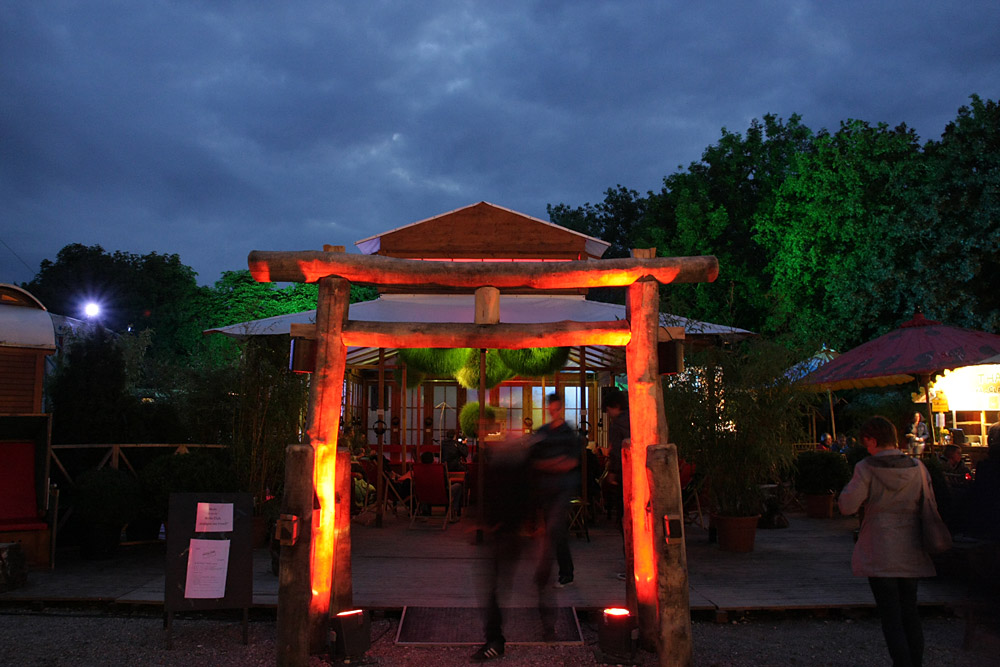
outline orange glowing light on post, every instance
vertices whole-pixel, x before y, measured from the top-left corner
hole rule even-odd
[[[364,613],[364,609],[354,609],[356,610],[343,611],[336,614],[339,617],[343,617],[361,614]]]
[[[331,274],[330,268],[327,263],[321,260],[312,260],[310,261],[299,261],[298,266],[305,283],[313,283]]]
[[[250,272],[255,281],[266,283],[272,282],[270,276],[270,267],[266,261],[258,261],[250,260],[248,263]]]
[[[606,615],[613,616],[627,616],[630,614],[629,610],[622,608],[607,608],[602,612]]]
[[[332,568],[334,547],[335,501],[335,477],[336,447],[328,444],[314,444],[315,452],[314,485],[320,509],[314,512],[313,537],[311,544],[311,578],[313,595],[310,606],[311,610],[324,614],[329,611],[333,572]]]
[[[626,358],[629,393],[631,484],[630,510],[632,522],[633,568],[640,637],[645,645],[652,646],[657,633],[658,619],[657,558],[654,542],[654,528],[650,505],[650,489],[647,471],[647,447],[659,443],[666,435],[666,422],[663,418],[656,350],[659,325],[659,296],[658,283],[654,280],[642,280],[628,287],[626,303],[632,335],[626,347]],[[637,249],[632,252],[636,258],[647,258],[655,256],[654,249]]]

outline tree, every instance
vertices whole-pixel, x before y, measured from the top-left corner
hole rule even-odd
[[[648,200],[640,196],[638,192],[619,185],[606,191],[604,201],[597,204],[585,203],[582,207],[572,208],[565,204],[547,205],[547,211],[551,222],[578,232],[604,240],[611,244],[603,257],[608,258],[629,257],[631,249],[636,247],[637,235],[644,225]]]
[[[181,262],[177,254],[164,255],[153,253],[138,255],[117,251],[109,254],[99,245],[70,244],[60,250],[55,261],[42,260],[38,274],[25,287],[41,300],[51,312],[72,317],[82,317],[84,304],[92,300],[101,306],[100,324],[114,332],[141,331],[149,329],[154,331],[149,350],[150,357],[156,360],[168,360],[185,356],[201,336],[196,314],[206,292],[196,284],[196,273]]]
[[[74,341],[51,383],[49,390],[53,416],[53,440],[57,443],[116,443],[129,441],[131,416],[137,412],[138,400],[127,391],[128,379],[121,349],[110,332],[95,325]]]
[[[664,292],[666,310],[691,317],[760,331],[765,325],[770,304],[766,296],[770,283],[767,252],[757,241],[754,228],[756,216],[772,207],[778,190],[791,172],[794,158],[808,149],[813,133],[795,114],[786,121],[768,113],[762,120],[753,119],[744,136],[723,128],[720,140],[705,150],[700,161],[690,165],[687,170],[666,177],[660,194],[651,194],[644,228],[639,235],[645,245],[657,247],[659,255],[714,255],[719,259],[720,275],[715,283],[673,286]]]
[[[955,120],[948,124],[940,140],[928,142],[924,148],[925,178],[921,186],[908,235],[903,242],[901,257],[914,268],[914,279],[903,302],[908,310],[923,309],[929,317],[963,327],[1000,331],[1000,255],[996,252],[1000,246],[1000,104],[973,95],[969,106],[961,107]]]
[[[914,188],[920,186],[920,147],[915,133],[904,125],[891,129],[885,124],[872,125],[862,121],[846,121],[835,134],[820,132],[810,151],[797,154],[793,172],[780,187],[772,210],[756,216],[756,239],[766,251],[773,282],[768,296],[776,304],[766,328],[775,333],[787,333],[800,344],[825,342],[835,347],[854,346],[897,324],[902,292],[915,276],[900,264],[897,250],[906,236]]]

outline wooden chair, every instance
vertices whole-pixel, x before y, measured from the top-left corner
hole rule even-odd
[[[682,490],[682,500],[685,523],[697,525],[702,528],[707,529],[708,525],[702,507],[701,498],[707,477],[702,474],[694,474],[692,470],[692,475]]]
[[[417,508],[421,505],[427,505],[432,512],[434,507],[445,507],[442,529],[446,529],[452,517],[452,503],[451,484],[448,478],[446,465],[441,463],[414,463],[412,469],[412,500],[410,528],[412,528],[417,518]]]
[[[570,501],[569,516],[569,531],[575,533],[577,537],[584,536],[588,542],[590,542],[588,526],[587,525],[587,506],[580,497],[575,497]]]
[[[388,510],[390,502],[394,504],[396,511],[400,507],[407,507],[408,499],[402,497],[390,477],[390,470],[384,466],[382,473],[382,484],[383,496],[381,501],[385,503],[385,509]],[[378,489],[378,465],[376,461],[365,459],[362,463],[367,481]],[[380,500],[376,499],[376,505]]]
[[[25,440],[0,442],[0,542],[20,542],[30,565],[37,566],[50,566],[53,552],[55,519],[49,521],[46,495],[49,491],[36,474],[36,443]]]

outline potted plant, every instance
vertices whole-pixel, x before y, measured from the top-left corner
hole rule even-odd
[[[779,482],[792,465],[792,443],[803,437],[802,409],[810,397],[789,381],[784,372],[794,361],[793,353],[782,347],[759,341],[749,341],[732,347],[708,349],[689,356],[685,373],[672,377],[665,382],[664,401],[671,437],[678,447],[679,455],[705,474],[713,525],[717,532],[720,549],[743,552],[752,550],[766,486]]]
[[[851,474],[850,467],[844,455],[829,451],[814,450],[801,452],[796,459],[796,471],[795,482],[796,490],[804,495],[807,516],[814,518],[832,518],[835,494],[849,481]]]
[[[74,488],[73,506],[85,524],[85,532],[81,545],[81,554],[86,558],[100,559],[113,557],[119,547],[122,529],[136,517],[140,503],[140,490],[138,481],[123,471],[112,468],[101,468],[87,471],[80,475]]]

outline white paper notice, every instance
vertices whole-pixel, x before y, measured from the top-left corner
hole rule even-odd
[[[214,599],[225,597],[225,592],[228,567],[230,540],[212,540],[190,539],[187,568],[185,590],[185,598]]]
[[[197,507],[195,532],[233,532],[233,503],[210,503],[198,502]]]

